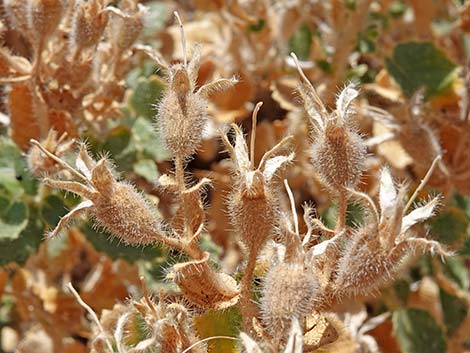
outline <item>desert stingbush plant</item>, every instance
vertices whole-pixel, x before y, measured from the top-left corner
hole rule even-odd
[[[300,236],[297,225],[289,226],[289,221],[283,222],[274,186],[276,171],[293,159],[294,155],[276,155],[291,138],[286,138],[264,155],[256,170],[253,161],[256,120],[261,104],[257,105],[253,113],[253,131],[250,154],[240,129],[235,124],[235,146],[223,134],[222,138],[235,166],[234,185],[229,208],[234,226],[248,250],[248,257],[240,291],[234,279],[226,274],[214,271],[208,263],[208,254],[200,250],[197,241],[204,224],[204,212],[200,198],[201,189],[209,181],[204,179],[187,189],[182,163],[196,148],[188,147],[187,136],[180,134],[186,129],[173,129],[168,140],[163,129],[164,140],[175,156],[175,177],[163,175],[159,183],[177,193],[180,203],[174,217],[166,228],[156,217],[143,197],[130,185],[115,180],[104,158],[98,162],[93,161],[82,144],[76,163],[79,172],[48,151],[36,141],[32,141],[42,152],[84,181],[85,185],[79,183],[45,179],[46,184],[77,193],[88,199],[62,218],[52,235],[57,234],[69,219],[84,211],[90,211],[98,223],[123,241],[136,245],[158,242],[181,250],[193,258],[190,262],[174,264],[168,275],[180,288],[188,301],[202,308],[223,308],[239,303],[245,329],[252,334],[260,330],[274,352],[300,337],[295,329],[286,335],[288,327],[299,325],[313,310],[321,312],[329,310],[333,303],[352,296],[369,293],[394,278],[405,258],[415,249],[429,250],[443,256],[448,255],[437,242],[407,235],[412,226],[432,216],[439,199],[435,198],[405,216],[416,195],[426,182],[426,177],[406,206],[403,202],[404,187],[397,193],[388,169],[383,169],[380,180],[380,214],[370,197],[354,189],[362,172],[360,157],[364,152],[361,137],[348,127],[343,119],[351,114],[350,106],[359,93],[351,84],[337,98],[337,110],[330,115],[298,65],[303,82],[299,88],[314,128],[315,139],[312,155],[312,160],[321,160],[315,166],[325,183],[346,202],[347,194],[364,199],[371,213],[367,223],[359,229],[348,229],[345,225],[345,210],[339,209],[336,230],[329,229],[318,219],[307,219],[310,229],[319,228],[332,238],[322,242],[314,241]],[[252,276],[260,249],[279,230],[285,233],[281,246],[284,250],[278,259],[273,258],[265,275],[261,301],[261,317],[256,306],[251,301]],[[163,98],[158,114],[168,125],[170,117],[184,124],[184,107],[189,110],[193,93],[189,90],[182,93],[182,98]],[[126,312],[118,320],[114,337],[118,346],[122,344],[121,331],[131,315]],[[162,344],[165,337],[160,328],[152,328],[155,332],[141,345]],[[174,94],[175,86],[171,75],[166,97]],[[326,172],[332,159],[335,167]],[[438,158],[427,173],[432,174]],[[184,106],[171,107],[165,105],[180,103]],[[199,118],[206,119],[202,113]]]
[[[18,2],[5,1],[7,12],[15,26],[38,31],[30,36],[33,52],[31,63],[5,50],[0,53],[5,62],[14,62],[3,81],[11,85],[8,97],[12,120],[11,130],[14,140],[26,151],[29,170],[46,186],[80,195],[82,200],[60,219],[47,238],[52,239],[65,232],[72,221],[87,214],[96,228],[102,229],[126,245],[153,247],[163,245],[180,256],[166,269],[165,279],[179,287],[177,291],[161,291],[158,299],[151,298],[142,279],[142,299],[118,304],[98,317],[70,284],[69,289],[94,320],[92,350],[98,353],[165,352],[213,352],[215,341],[239,342],[240,349],[249,352],[313,352],[343,339],[362,350],[374,351],[379,346],[367,332],[387,321],[390,314],[382,313],[367,321],[365,308],[357,314],[347,312],[341,317],[341,306],[391,285],[413,261],[416,253],[428,252],[443,257],[453,254],[437,241],[421,236],[425,230],[417,225],[434,216],[443,201],[442,196],[435,196],[411,209],[428,182],[437,186],[445,178],[445,191],[467,175],[455,163],[448,163],[438,137],[426,120],[419,91],[406,106],[407,114],[402,122],[386,111],[369,105],[363,109],[358,87],[350,82],[336,96],[335,109],[329,109],[331,90],[344,67],[334,72],[335,79],[327,82],[327,93],[316,88],[306,74],[312,67],[292,54],[293,63],[300,77],[295,80],[302,108],[299,114],[309,137],[306,141],[296,141],[299,131],[284,129],[268,147],[258,148],[263,122],[258,125],[258,115],[271,115],[272,102],[263,96],[265,109],[261,110],[262,102],[253,106],[250,139],[237,124],[214,129],[220,135],[232,173],[224,179],[230,186],[227,202],[227,213],[235,240],[238,256],[232,269],[223,261],[217,267],[205,243],[207,216],[204,201],[211,183],[210,175],[194,182],[195,173],[188,165],[202,147],[214,121],[210,113],[217,111],[211,98],[229,95],[241,84],[235,76],[202,83],[201,76],[208,75],[203,48],[195,46],[189,60],[183,23],[175,11],[176,27],[182,49],[181,63],[170,63],[150,46],[135,43],[144,26],[145,7],[132,1],[123,1],[119,9],[103,1],[53,2],[48,13],[45,1]],[[119,176],[109,157],[94,157],[85,143],[78,143],[72,138],[81,136],[80,124],[65,128],[56,121],[79,121],[97,132],[105,128],[105,117],[120,110],[115,101],[123,92],[124,63],[139,53],[154,59],[163,70],[165,87],[157,104],[154,130],[159,133],[173,160],[156,182],[159,196],[169,195],[173,207],[156,203],[134,184]],[[415,192],[408,198],[408,188],[395,182],[390,168],[380,161],[376,172],[370,167],[372,144],[359,132],[360,114],[365,111],[376,122],[386,124],[391,131],[379,143],[396,138],[409,153],[422,180]],[[296,199],[304,199],[284,179],[284,194],[281,175],[295,180],[296,158],[308,157],[309,182],[323,190],[318,193],[338,203],[335,226],[328,227],[315,213],[321,210],[307,204],[300,220],[297,214]],[[420,323],[427,317],[422,311],[402,309],[393,313],[393,323],[402,347],[414,347],[402,326],[416,317]],[[439,286],[460,300],[467,301],[466,292],[443,275],[442,264],[433,260],[431,266]],[[29,123],[47,122],[45,130],[36,135],[18,128],[18,121],[28,115]],[[359,224],[348,224],[348,208],[354,201],[360,203],[365,217]],[[217,331],[224,315],[230,317],[231,337]],[[67,93],[79,103],[58,106],[59,97]],[[69,78],[86,66],[87,79],[78,82]],[[235,12],[238,25],[249,18],[239,7]],[[377,179],[377,192],[363,183],[364,178]],[[71,34],[65,43],[53,35],[59,30]],[[364,13],[354,12],[347,29],[355,25]],[[24,107],[27,114],[19,114],[21,97],[29,97]],[[427,328],[437,336],[443,331],[432,323]],[[343,66],[347,51],[334,53]],[[409,143],[410,136],[420,138],[420,147]],[[47,80],[49,76],[59,81],[59,88]],[[67,13],[68,23],[60,23],[62,13]],[[137,179],[149,192],[154,187]],[[370,1],[360,1],[360,8],[369,7]],[[103,43],[102,38],[106,28],[112,29]],[[22,11],[28,14],[25,20],[20,17]],[[422,148],[428,152],[420,159]],[[65,56],[59,48],[67,48]]]

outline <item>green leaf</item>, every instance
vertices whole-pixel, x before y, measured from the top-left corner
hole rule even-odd
[[[470,238],[467,238],[464,243],[462,247],[458,250],[458,255],[465,256],[470,256]]]
[[[450,207],[443,213],[441,213],[435,217],[429,222],[430,228],[430,233],[433,238],[444,244],[449,245],[456,243],[462,240],[466,237],[469,220],[464,211],[455,207]]]
[[[36,252],[39,245],[42,241],[43,238],[44,228],[36,209],[30,208],[29,211],[29,219],[27,225],[16,239],[6,238],[0,238],[0,267],[11,262],[15,262],[21,265],[28,259],[30,255]]]
[[[456,330],[460,325],[465,318],[467,314],[468,310],[466,304],[457,298],[451,295],[444,290],[440,288],[440,299],[443,311],[444,317],[444,322],[446,326],[448,335],[451,336]]]
[[[66,249],[66,248],[69,243],[69,237],[67,236],[58,236],[51,239],[48,239],[45,245],[46,245],[48,257],[51,258],[51,259],[61,255],[62,251]]]
[[[36,193],[37,183],[35,179],[28,170],[26,162],[20,150],[11,140],[4,137],[0,137],[0,191],[2,189],[8,193],[17,197],[26,191],[26,193],[32,195]]]
[[[216,336],[223,336],[238,337],[241,326],[241,315],[238,307],[232,307],[228,309],[218,311],[210,310],[194,319],[196,329],[201,339]],[[208,341],[208,353],[234,353],[239,351],[236,342],[232,340],[222,339]]]
[[[458,257],[448,257],[443,264],[444,273],[455,282],[463,289],[466,290],[470,289],[470,275],[469,271],[466,266],[464,260]]]
[[[28,222],[28,210],[26,204],[19,201],[12,201],[5,197],[0,197],[0,239],[17,239],[21,233],[26,227]]]
[[[150,182],[154,182],[158,179],[159,174],[154,161],[149,159],[142,159],[133,165],[133,169],[135,173],[143,177]]]
[[[113,238],[109,233],[104,232],[100,232],[94,229],[88,222],[81,229],[89,241],[97,251],[105,253],[114,260],[120,258],[132,263],[138,260],[153,260],[162,256],[162,248],[157,246],[137,247],[126,245]]]
[[[462,45],[466,56],[467,58],[470,53],[470,34],[466,33],[462,35]]]
[[[442,353],[446,352],[447,344],[442,330],[431,315],[426,311],[415,308],[409,308],[393,312],[393,323],[394,333],[397,338],[400,347],[403,353]]]
[[[149,1],[151,2],[146,2],[145,7],[146,7],[145,22],[144,20],[145,26],[143,32],[146,37],[155,36],[158,31],[164,26],[167,19],[170,13],[168,4],[164,3],[160,1]]]
[[[331,65],[327,60],[323,59],[324,60],[318,60],[317,59],[316,64],[320,70],[321,69],[324,72],[328,74],[332,74],[333,73],[333,69]]]
[[[166,149],[163,143],[160,133],[156,132],[152,123],[148,120],[144,118],[137,118],[134,123],[132,127],[132,137],[131,142],[134,147],[138,151],[142,152],[146,157],[156,160],[158,162],[164,161],[170,159],[171,155]]]
[[[111,130],[102,148],[105,151],[110,153],[112,157],[118,156],[128,145],[130,141],[131,137],[131,132],[129,128],[125,126],[121,125]]]
[[[450,203],[452,205],[464,211],[467,216],[470,216],[470,197],[468,196],[462,195],[458,193],[455,193]]]
[[[43,201],[41,209],[41,215],[44,221],[51,227],[55,227],[62,216],[63,216],[68,212],[65,206],[63,198],[55,195],[48,195]]]
[[[410,292],[410,283],[404,279],[400,279],[396,281],[395,282],[393,286],[395,290],[396,296],[400,299],[402,303],[406,303],[408,299]]]
[[[357,7],[357,1],[355,0],[346,0],[345,3],[345,7],[350,10],[355,11]]]
[[[338,208],[336,203],[334,203],[329,207],[321,214],[321,218],[325,226],[332,229],[335,227],[336,223],[336,218],[337,210]]]
[[[367,29],[363,32],[358,33],[357,38],[357,50],[361,53],[368,53],[375,52],[376,47],[375,43],[378,35],[378,32],[377,25],[373,24],[369,25]]]
[[[139,77],[143,76],[142,75],[142,69],[139,67],[133,68],[135,69],[130,70],[126,77],[125,82],[127,87],[133,89],[137,86]]]
[[[306,24],[302,24],[290,39],[288,44],[290,52],[294,52],[300,60],[305,60],[309,58],[310,54],[310,50],[312,42],[312,34],[309,28]]]
[[[157,76],[153,75],[148,78],[140,77],[137,82],[135,89],[131,96],[129,101],[130,105],[135,112],[138,117],[144,117],[148,119],[152,119],[156,115],[156,110],[155,106],[161,98],[164,88],[164,83]]]
[[[408,42],[399,44],[395,47],[392,58],[386,58],[386,66],[389,73],[392,77],[400,86],[406,96],[411,97],[420,87],[425,87],[427,97],[436,96],[443,92],[452,82],[455,77],[456,69],[456,65],[447,58],[444,53],[436,48],[432,43],[426,42]]]
[[[444,19],[437,19],[432,22],[431,29],[432,27],[432,32],[435,33],[436,37],[449,36],[455,27],[455,22],[453,21],[448,20]]]
[[[362,206],[356,203],[350,203],[347,207],[346,220],[346,224],[351,227],[359,225],[364,224],[364,210]],[[337,217],[338,207],[337,203],[333,203],[332,205],[323,212],[321,216],[323,221],[326,226],[332,229],[336,226],[336,221]]]

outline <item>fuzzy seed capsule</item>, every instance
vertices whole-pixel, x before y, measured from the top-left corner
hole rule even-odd
[[[359,182],[365,166],[366,152],[366,147],[360,136],[353,127],[351,117],[354,113],[353,102],[359,94],[354,84],[349,84],[338,94],[336,102],[336,109],[330,114],[313,86],[303,72],[296,56],[291,53],[302,80],[298,87],[306,111],[311,120],[313,128],[313,144],[311,150],[312,162],[324,184],[337,193],[343,194],[345,188],[354,188]]]
[[[393,259],[388,257],[387,250],[383,249],[377,237],[375,224],[356,231],[356,233],[346,247],[338,264],[338,276],[336,280],[338,291],[337,296],[345,296],[370,293],[370,291],[376,290],[380,285],[390,279],[393,267]]]
[[[263,294],[261,304],[263,321],[269,328],[272,333],[281,333],[287,331],[293,318],[301,319],[311,312],[318,288],[318,284],[312,271],[310,266],[306,266],[302,263],[287,263],[283,262],[272,267],[266,275],[264,281]]]
[[[77,49],[90,47],[97,44],[106,26],[108,18],[108,14],[101,12],[103,10],[97,0],[85,2],[83,0],[76,3],[72,24],[71,35],[72,39],[72,43],[75,47]]]
[[[262,179],[258,179],[254,177],[254,183],[247,188],[246,186],[233,193],[229,205],[229,211],[231,215],[232,225],[241,238],[245,245],[249,248],[250,252],[254,251],[257,252],[274,233],[277,222],[279,211],[276,205],[276,198],[272,193],[265,189],[266,187]],[[260,173],[258,170],[252,173]]]
[[[180,288],[189,301],[201,308],[212,308],[217,310],[226,308],[235,304],[239,298],[239,290],[236,281],[231,277],[223,273],[215,272],[208,263],[209,254],[205,253],[202,260],[195,260],[184,263],[179,263],[173,266],[167,278],[173,280]]]
[[[204,128],[209,120],[207,109],[208,104],[207,99],[212,93],[231,87],[238,81],[234,78],[230,79],[221,79],[207,83],[197,88],[197,79],[201,61],[200,50],[196,47],[193,53],[191,61],[188,63],[186,51],[186,40],[182,23],[176,11],[175,15],[180,27],[183,56],[183,63],[170,66],[160,59],[158,63],[168,71],[167,81],[168,85],[158,106],[157,120],[165,145],[172,153],[176,160],[185,160],[195,153],[201,144]]]
[[[311,153],[313,163],[324,184],[336,191],[342,190],[347,187],[354,188],[359,182],[365,165],[366,153],[366,148],[360,136],[353,130],[345,126],[332,125],[326,127],[324,134],[319,134],[312,146]]]
[[[114,46],[115,46],[120,50],[126,50],[130,48],[134,43],[137,39],[144,27],[144,8],[142,7],[138,11],[131,15],[121,16],[117,16],[113,17],[111,24],[111,40]]]
[[[161,226],[156,219],[156,216],[148,203],[141,194],[136,191],[134,187],[128,184],[120,182],[114,182],[107,185],[102,185],[102,194],[94,200],[94,215],[97,223],[107,229],[110,233],[126,243],[140,245],[150,244],[155,242],[155,234],[161,232]]]
[[[418,122],[411,119],[407,123],[402,125],[398,131],[397,135],[401,144],[406,151],[414,160],[414,169],[418,177],[422,178],[425,174],[435,158],[443,154],[437,135],[430,126],[423,122]],[[429,185],[434,186],[439,186],[443,184],[448,176],[444,173],[440,167],[434,173],[430,181]]]
[[[164,96],[159,106],[159,122],[165,144],[172,154],[180,157],[184,159],[194,154],[201,143],[203,130],[208,120],[207,109],[206,111],[207,103],[205,99],[189,91],[186,91],[181,88],[186,87],[184,79],[184,73],[176,76],[178,83],[172,83],[172,88],[177,86],[177,89],[169,89]]]
[[[61,20],[65,5],[63,0],[29,0],[27,3],[27,14],[29,27],[36,36],[39,41],[51,35],[55,31]]]
[[[27,4],[27,0],[4,0],[3,2],[5,11],[7,16],[9,25],[16,30],[20,31],[26,34],[29,28],[26,13]]]

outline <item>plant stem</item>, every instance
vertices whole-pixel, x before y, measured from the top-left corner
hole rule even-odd
[[[184,177],[184,172],[183,161],[181,157],[180,156],[176,156],[174,161],[175,165],[175,175],[176,179],[179,189],[180,193],[184,192],[186,189]]]
[[[346,224],[347,203],[347,198],[344,190],[343,189],[340,193],[339,197],[339,201],[337,219],[335,230],[335,232],[338,232],[344,229]]]
[[[178,185],[180,196],[180,205],[183,209],[184,217],[184,239],[178,240],[181,244],[178,248],[182,250],[188,254],[192,258],[198,260],[202,259],[204,255],[203,250],[202,252],[194,239],[194,234],[190,220],[191,218],[191,211],[188,207],[188,203],[185,200],[185,192],[187,191],[185,182],[184,167],[183,158],[176,156],[174,161],[175,165],[175,175],[176,181]],[[189,240],[186,243],[185,240]]]
[[[253,326],[252,322],[254,316],[255,317],[257,313],[257,309],[253,302],[251,301],[252,297],[252,280],[257,258],[257,251],[252,249],[251,249],[248,260],[244,275],[241,281],[241,288],[239,304],[243,320],[244,329],[247,333],[251,333],[253,330]]]

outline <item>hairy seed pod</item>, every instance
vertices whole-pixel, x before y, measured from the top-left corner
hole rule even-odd
[[[201,60],[200,49],[196,47],[190,62],[188,63],[186,51],[186,40],[182,23],[177,12],[175,14],[180,26],[183,57],[183,63],[170,66],[160,59],[160,65],[168,71],[167,81],[168,85],[158,106],[157,121],[165,143],[168,149],[174,156],[176,160],[185,160],[196,152],[202,140],[203,131],[209,119],[207,111],[207,99],[212,93],[226,89],[238,82],[237,78],[225,79],[219,79],[205,84],[197,88],[197,81]]]
[[[61,20],[65,5],[63,0],[28,0],[27,5],[27,15],[29,27],[38,40],[42,40],[48,37],[55,31]]]
[[[110,352],[109,340],[112,336],[121,351],[148,352],[158,346],[158,351],[169,353],[178,353],[183,351],[199,341],[193,326],[193,317],[186,307],[177,303],[166,304],[162,297],[157,303],[145,292],[144,297],[139,301],[131,301],[123,305],[115,305],[112,310],[104,310],[100,320],[105,332],[95,331],[95,337],[92,343],[93,348],[100,349],[96,352]],[[196,353],[208,352],[205,344],[198,344],[189,351]]]
[[[279,212],[276,202],[276,198],[272,191],[268,190],[263,179],[263,174],[259,171],[253,171],[252,181],[251,185],[242,185],[234,190],[229,203],[229,212],[231,216],[232,225],[250,251],[257,253],[263,246],[268,239],[274,234]]]
[[[438,156],[442,156],[442,150],[437,135],[429,125],[421,121],[416,121],[416,119],[410,119],[409,121],[401,126],[397,133],[398,138],[405,151],[414,159],[414,170],[419,178],[423,178],[433,161]],[[429,182],[429,185],[435,187],[442,186],[448,178],[448,173],[446,168],[441,161],[439,163],[440,167],[435,170]]]
[[[127,15],[123,16],[116,16],[112,17],[110,29],[111,42],[117,49],[121,51],[129,49],[134,43],[137,39],[144,27],[144,16],[145,12],[144,7],[140,6],[138,11],[132,14]]]
[[[175,68],[173,73],[170,73],[170,86],[165,93],[159,105],[159,122],[165,144],[172,154],[180,157],[184,159],[195,153],[201,142],[203,130],[208,120],[207,107],[207,101],[199,95],[193,93],[189,77],[187,71],[181,67]]]
[[[96,45],[100,39],[106,26],[108,19],[108,14],[103,12],[100,3],[96,0],[86,2],[82,0],[80,0],[75,5],[71,31],[71,44],[78,50]]]
[[[336,191],[341,190],[346,187],[353,188],[359,183],[365,165],[366,153],[366,148],[360,136],[353,130],[346,126],[333,124],[326,127],[324,134],[319,134],[313,144],[311,149],[312,161],[323,182],[329,187]]]
[[[361,294],[368,294],[377,289],[382,284],[391,278],[393,267],[393,259],[388,257],[388,249],[383,249],[378,239],[376,225],[370,225],[356,231],[352,238],[346,245],[338,265],[338,275],[335,281],[338,289],[337,297]]]
[[[44,179],[44,183],[51,187],[61,189],[75,193],[86,199],[65,215],[61,219],[55,229],[49,233],[49,237],[53,237],[59,234],[66,227],[68,223],[80,214],[87,213],[94,217],[96,224],[107,230],[114,236],[126,243],[137,245],[153,244],[164,239],[163,226],[160,222],[154,209],[150,204],[132,185],[116,180],[107,164],[105,159],[96,162],[89,156],[84,145],[81,146],[76,162],[77,169],[73,168],[35,140],[31,140],[32,144],[41,150],[43,154],[57,162],[62,168],[66,169],[83,182],[57,180],[49,178]]]
[[[282,262],[272,267],[265,276],[261,302],[262,316],[263,321],[269,328],[272,333],[279,334],[287,331],[293,318],[296,318],[300,320],[310,313],[313,308],[314,302],[318,288],[318,284],[310,266],[295,262],[290,263]]]
[[[4,0],[3,2],[8,21],[10,27],[25,34],[25,36],[29,28],[26,14],[26,10],[27,0]]]
[[[351,121],[354,111],[352,104],[359,94],[354,84],[349,84],[338,94],[336,102],[336,109],[330,114],[315,89],[303,72],[294,53],[291,53],[302,80],[299,84],[298,89],[303,101],[306,112],[310,118],[313,128],[313,144],[311,150],[312,162],[324,184],[337,193],[343,194],[345,188],[354,188],[359,182],[365,166],[366,152],[366,147],[360,136],[355,130]]]
[[[144,198],[132,185],[122,182],[116,182],[105,164],[98,163],[92,174],[93,183],[101,195],[94,200],[94,210],[93,214],[98,224],[102,226],[125,243],[140,245],[149,244],[155,242],[155,234],[161,232],[161,224],[157,221],[156,216],[149,204]]]
[[[13,140],[23,151],[27,151],[30,146],[30,138],[39,138],[39,131],[38,116],[41,112],[42,106],[39,106],[38,101],[35,96],[35,91],[31,82],[23,82],[11,86],[10,90],[8,93],[8,99],[7,103],[10,116],[10,134]]]
[[[179,263],[173,266],[166,278],[172,279],[180,288],[188,300],[201,308],[211,308],[217,310],[227,308],[236,304],[239,298],[239,290],[236,281],[230,276],[220,272],[215,272],[208,263],[209,258],[209,254],[205,253],[203,259],[183,263]]]
[[[407,189],[402,188],[397,191],[392,178],[388,169],[384,168],[381,173],[379,198],[380,214],[370,197],[367,201],[374,215],[372,220],[366,225],[354,231],[344,245],[340,259],[335,264],[336,268],[336,276],[333,285],[336,297],[347,296],[353,296],[359,294],[369,294],[393,278],[400,270],[408,255],[415,250],[434,252],[444,256],[449,255],[438,242],[421,238],[410,236],[410,229],[415,225],[428,219],[433,216],[439,203],[439,196],[433,198],[429,201],[407,213],[407,209],[412,204],[417,193],[413,193],[406,206],[403,199]],[[436,158],[427,173],[417,190],[419,191],[425,184],[436,167],[439,158]]]

